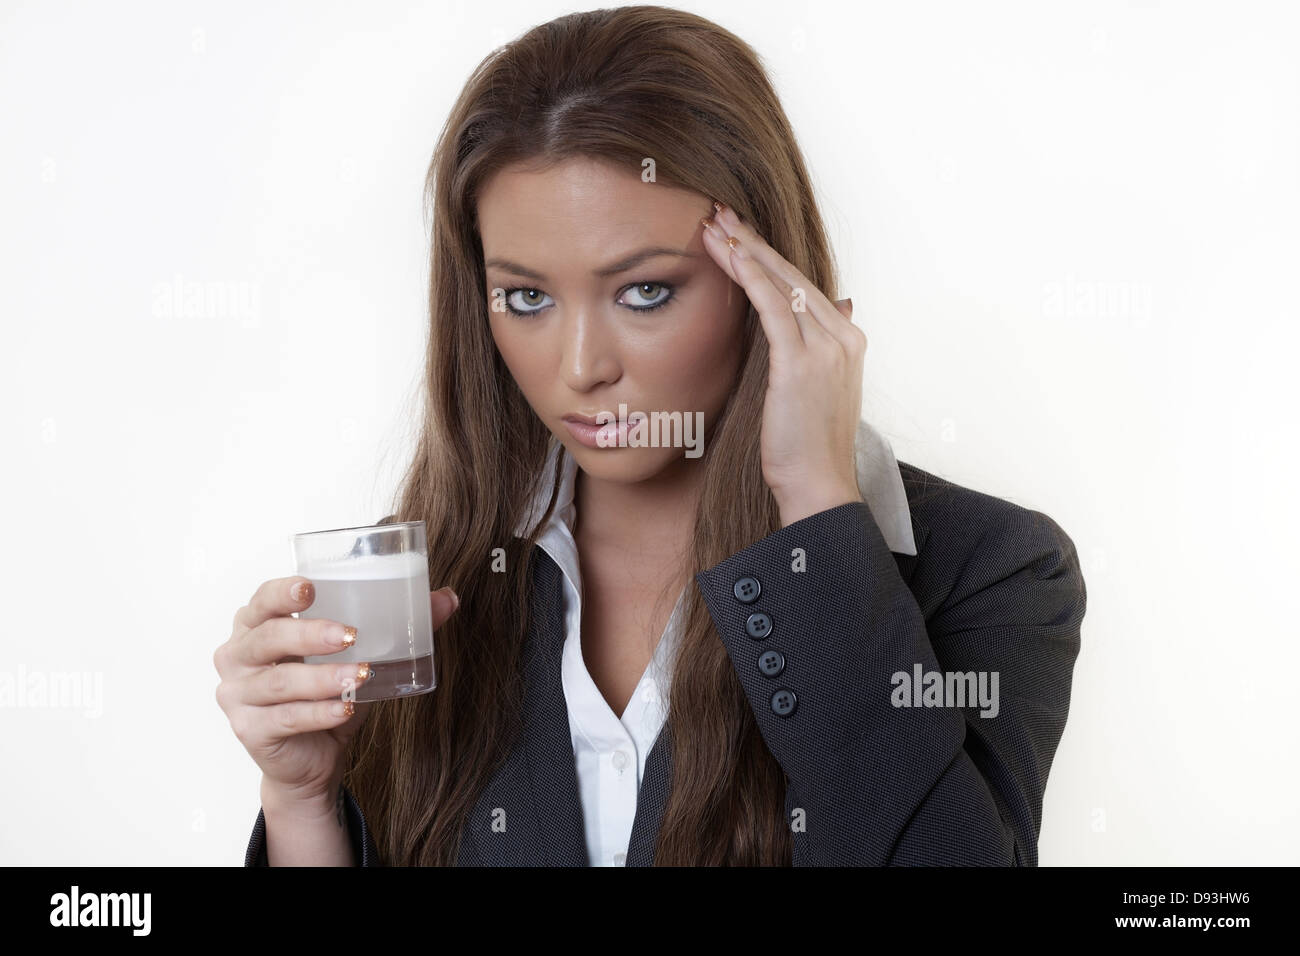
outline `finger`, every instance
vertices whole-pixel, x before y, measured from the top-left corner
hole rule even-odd
[[[717,248],[725,254],[730,252],[730,247],[725,243],[730,233],[717,221],[716,217],[705,217],[701,221],[705,228],[705,235],[711,234],[715,238],[722,240],[721,246],[715,244],[713,248]],[[769,279],[786,298],[788,302],[793,302],[793,289],[791,285],[769,270],[765,270]],[[728,255],[726,267],[731,275]],[[733,281],[736,276],[732,275]]]
[[[302,610],[311,605],[315,596],[314,586],[309,578],[299,575],[289,577],[272,579],[263,583],[257,590],[247,605],[237,611],[234,622],[236,629],[252,629],[273,617],[285,616]]]
[[[739,280],[732,267],[730,257],[730,250],[725,241],[725,232],[718,227],[710,217],[701,217],[702,233],[702,242],[706,251],[723,270],[733,282],[739,285]]]
[[[771,313],[776,324],[790,325],[790,318],[798,330],[803,347],[821,353],[830,350],[840,351],[840,345],[802,305],[801,300],[780,289],[767,271],[750,256],[743,243],[734,235],[727,240],[732,249],[732,258],[746,264],[737,266],[738,271],[753,273],[753,284],[746,286],[746,294],[754,295]],[[768,281],[764,283],[761,276],[766,276]]]
[[[737,236],[732,236],[727,240],[734,253],[755,262],[768,278],[771,285],[779,291],[787,310],[794,318],[806,346],[820,350],[831,349],[840,349],[841,345],[825,326],[808,307],[807,296],[798,294],[804,290],[790,285],[754,260],[751,254],[751,249],[746,247]]]
[[[744,286],[733,264],[732,247],[727,241],[727,235],[714,220],[703,218],[701,222],[704,228],[705,246],[733,280],[739,285]],[[789,297],[789,287],[780,285],[772,281],[772,276],[764,269],[763,274],[773,286],[788,305],[791,301]],[[793,324],[801,343],[803,339],[803,324],[790,308],[790,313],[795,319]],[[756,304],[752,295],[751,304]],[[747,295],[753,290],[746,289]]]
[[[742,279],[742,285],[758,312],[766,332],[771,336],[772,331],[789,330],[788,340],[772,343],[776,356],[796,354],[793,349],[805,350],[810,346],[820,345],[815,339],[826,337],[826,333],[817,331],[815,321],[791,310],[789,301],[768,279],[764,270],[736,242],[732,249],[733,266]]]
[[[230,657],[238,667],[260,667],[289,658],[330,654],[355,644],[358,633],[354,627],[326,619],[298,619],[286,617],[277,617],[266,621],[234,640]]]
[[[329,699],[316,701],[294,701],[263,707],[241,707],[230,721],[236,736],[250,752],[270,749],[289,736],[336,728],[350,720],[352,715],[347,713],[346,701]]]
[[[283,663],[273,667],[269,666],[242,679],[233,682],[235,702],[246,705],[265,706],[299,700],[321,700],[333,697],[341,698],[350,687],[354,691],[373,675],[373,670],[367,662],[341,664],[323,663],[317,664],[295,663]]]
[[[824,347],[836,345],[836,340],[823,328],[821,323],[816,317],[809,314],[805,294],[798,294],[800,290],[755,259],[762,272],[782,297],[787,309],[794,318],[802,340],[808,346]],[[737,232],[728,232],[716,218],[710,222],[725,236],[729,247],[733,249],[738,246],[753,259],[752,250],[748,247]]]
[[[724,205],[713,218],[729,236],[734,236],[744,243],[752,258],[778,278],[789,288],[803,290],[805,306],[814,319],[848,351],[859,347],[862,336],[849,319],[833,305],[821,290],[766,242],[751,226],[740,219],[733,209]]]
[[[803,336],[798,322],[782,292],[769,280],[765,271],[752,261],[736,255],[723,239],[716,225],[704,229],[706,245],[715,258],[726,263],[726,270],[736,283],[742,287],[758,315],[772,349],[790,353],[803,347]]]
[[[436,591],[430,592],[431,617],[432,629],[437,630],[459,607],[459,598],[451,587],[447,586]]]
[[[837,300],[833,303],[836,309],[852,324],[853,305],[851,298]],[[861,338],[860,344],[865,352],[867,345],[867,337],[866,333],[855,325],[852,327],[860,334]]]
[[[835,301],[834,306],[848,321],[848,325],[844,328],[849,340],[847,347],[850,354],[853,354],[855,349],[859,349],[864,355],[868,346],[868,338],[865,331],[852,323],[853,306],[851,297]]]
[[[820,339],[822,334],[828,337],[822,344],[842,343],[820,310],[831,307],[820,290],[764,240],[759,233],[743,221],[728,207],[722,206],[714,219],[731,240],[743,244],[751,256],[768,274],[771,282],[783,291],[793,313],[798,320],[806,342]]]
[[[706,218],[701,220],[703,227],[703,242],[707,250],[737,285],[744,285],[733,264],[732,249],[726,234],[714,220]],[[780,295],[786,296],[788,288],[772,283]],[[764,271],[764,275],[771,283],[771,276]]]
[[[367,712],[376,701],[354,701],[354,709],[355,719],[351,718],[343,719],[333,731],[342,731],[343,735],[340,739],[341,744],[354,734],[365,721]]]

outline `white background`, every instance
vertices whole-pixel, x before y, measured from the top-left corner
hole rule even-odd
[[[892,440],[897,456],[960,483],[1050,513],[1078,545],[1089,601],[1068,723],[1047,786],[1040,844],[1041,864],[1248,864],[1300,862],[1295,729],[1297,682],[1295,436],[1300,194],[1300,29],[1288,3],[743,3],[684,4],[734,31],[757,49],[770,69],[813,173],[858,323],[869,333],[865,414]],[[239,864],[258,808],[258,773],[215,702],[212,653],[260,581],[290,573],[290,532],[368,523],[383,515],[413,442],[426,320],[427,238],[420,190],[436,135],[461,84],[484,54],[534,24],[578,8],[552,3],[4,3],[0,8],[0,413],[5,511],[0,676],[82,674],[99,707],[0,706],[0,864]],[[200,313],[172,309],[172,287],[236,294]]]

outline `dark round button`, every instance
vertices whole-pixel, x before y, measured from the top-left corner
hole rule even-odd
[[[766,639],[772,633],[772,621],[766,613],[756,612],[748,616],[746,623],[746,630],[749,636],[757,640]]]
[[[797,698],[793,691],[786,689],[780,689],[775,692],[771,699],[771,709],[777,716],[788,717],[793,713],[797,704]]]
[[[757,600],[761,592],[761,586],[758,580],[751,576],[745,576],[736,581],[733,587],[733,593],[740,602],[748,604]]]
[[[783,671],[785,666],[785,658],[781,652],[769,649],[761,654],[758,660],[758,665],[760,672],[769,677],[775,677]]]

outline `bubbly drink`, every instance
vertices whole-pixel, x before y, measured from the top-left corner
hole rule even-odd
[[[331,620],[357,628],[357,642],[351,647],[332,654],[304,657],[306,663],[370,662],[372,675],[355,687],[357,702],[421,694],[433,690],[436,684],[433,655],[428,566],[425,554],[411,551],[317,561],[300,567],[298,573],[309,578],[315,586],[315,600],[299,617]]]

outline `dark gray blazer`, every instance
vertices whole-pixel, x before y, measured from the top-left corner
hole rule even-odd
[[[1065,722],[1087,593],[1073,542],[1051,517],[947,481],[900,461],[918,554],[891,553],[865,501],[850,503],[812,515],[770,534],[695,578],[755,714],[763,739],[787,774],[786,811],[793,825],[793,865],[1035,865],[1043,793]],[[537,609],[525,652],[525,726],[515,750],[492,777],[468,819],[458,866],[589,865],[561,668],[563,629],[560,569],[538,548],[533,597]],[[671,776],[671,733],[667,722],[647,757],[625,865],[649,866]],[[930,671],[985,674],[986,690],[997,673],[997,714],[977,700],[945,701],[939,690],[912,697],[936,706],[901,706],[903,689],[919,689]],[[384,865],[358,804],[345,787],[345,804],[356,857],[362,866]],[[259,809],[244,865],[267,866],[264,815]],[[493,832],[494,808],[504,808],[509,830]],[[804,549],[806,571],[792,570],[794,549]]]

